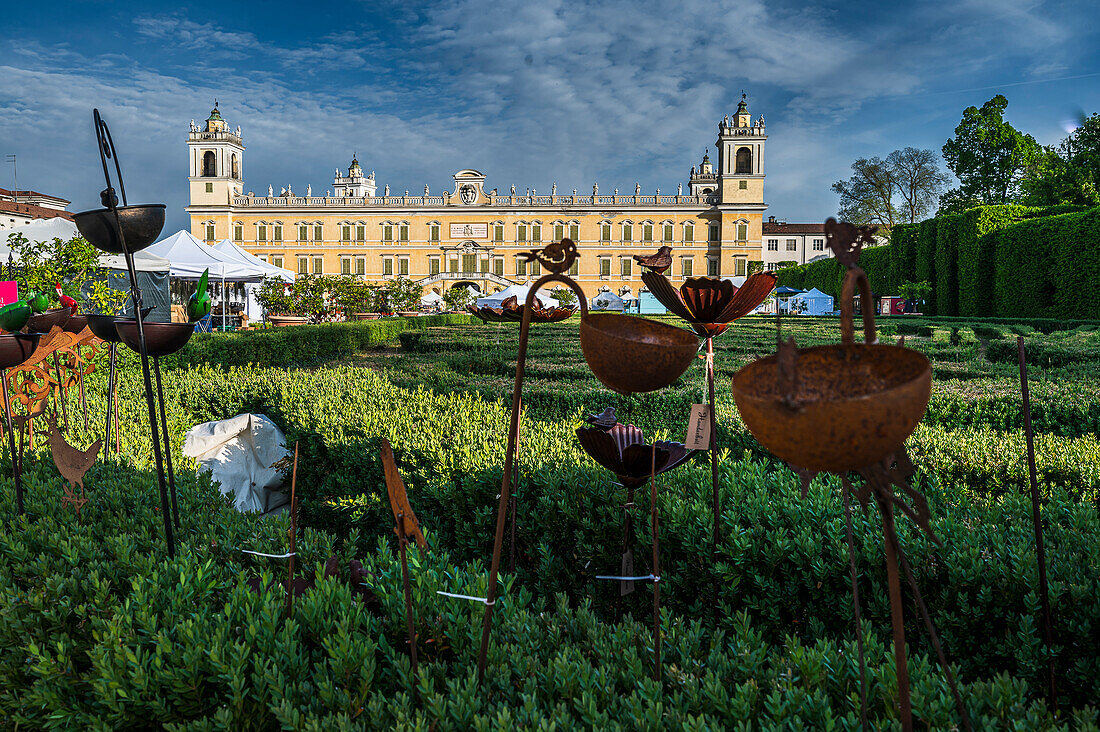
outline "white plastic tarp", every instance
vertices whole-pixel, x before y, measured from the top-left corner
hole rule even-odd
[[[213,247],[203,243],[186,230],[182,230],[150,246],[146,251],[168,259],[170,263],[170,277],[187,280],[197,280],[206,269],[211,279],[235,282],[258,282],[268,275],[267,271],[259,266],[247,264],[227,256]]]
[[[226,257],[236,260],[242,264],[260,268],[267,272],[268,276],[281,278],[285,282],[293,282],[297,277],[292,271],[268,263],[245,250],[226,238],[211,247]]]
[[[519,304],[524,304],[528,295],[530,287],[524,284],[514,284],[496,293],[477,299],[476,306],[480,308],[486,306],[499,307],[502,302],[512,296],[516,296]],[[557,300],[549,296],[549,292],[545,290],[540,290],[536,297],[543,306],[558,306]]]
[[[56,238],[67,241],[78,235],[79,232],[74,222],[58,217],[49,219],[38,219],[15,227],[0,229],[0,259],[6,262],[10,253],[10,248],[7,244],[8,236],[13,233],[17,233],[30,241],[49,242]],[[133,254],[136,271],[164,273],[169,271],[169,263],[167,259],[143,250]],[[123,256],[102,254],[99,258],[98,265],[103,268],[126,271],[127,267]]]
[[[286,500],[285,496],[270,494],[282,486],[281,474],[273,465],[288,455],[283,432],[265,415],[241,414],[229,419],[204,423],[194,426],[186,433],[182,453],[197,460],[200,470],[209,470],[213,480],[218,482],[223,493],[234,496],[236,510],[243,512],[255,511],[267,512]]]
[[[430,291],[419,300],[422,305],[434,305],[443,302],[443,297],[439,294],[433,291]]]
[[[590,305],[593,310],[607,310],[622,311],[624,308],[624,300],[614,293],[609,291],[599,293],[592,298]]]

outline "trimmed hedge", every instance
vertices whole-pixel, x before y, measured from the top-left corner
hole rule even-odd
[[[353,354],[362,350],[397,341],[400,333],[439,325],[480,324],[479,320],[468,314],[442,314],[429,316],[385,318],[379,320],[306,325],[224,333],[196,334],[175,359],[181,365],[215,364],[225,367],[242,366],[253,363],[275,366],[300,365]]]
[[[994,288],[989,287],[995,278],[995,260],[994,247],[983,238],[990,232],[1013,224],[1029,216],[1043,216],[1042,210],[1013,205],[1003,206],[985,206],[969,210],[959,215],[961,219],[957,228],[958,236],[957,248],[958,314],[962,316],[979,317],[1001,314],[996,306]],[[1039,314],[1029,312],[1028,316],[1033,317]]]
[[[937,243],[937,219],[928,219],[919,224],[916,255],[914,270],[915,282],[927,281],[934,289],[937,285],[935,264]],[[938,314],[936,294],[934,291],[926,301],[927,315],[933,315]]]
[[[934,259],[935,269],[935,278],[932,282],[933,288],[932,296],[935,301],[936,313],[945,314],[956,314],[958,310],[958,272],[957,267],[959,226],[961,218],[959,215],[946,215],[936,219],[936,246]]]
[[[890,248],[891,252],[890,277],[891,283],[895,286],[906,281],[916,281],[915,265],[918,235],[919,237],[920,224],[899,224],[892,228],[890,234]]]

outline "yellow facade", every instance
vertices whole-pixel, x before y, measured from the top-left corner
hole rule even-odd
[[[540,276],[537,263],[524,263],[519,254],[567,236],[576,242],[580,256],[573,275],[589,298],[603,291],[640,293],[640,271],[631,255],[652,253],[664,243],[673,247],[672,280],[708,275],[739,279],[747,274],[748,262],[761,260],[763,201],[763,122],[753,126],[746,113],[720,123],[716,171],[706,157],[697,174],[693,167],[688,193],[633,195],[601,193],[595,185],[591,192],[543,195],[504,193],[485,189],[485,175],[472,169],[455,173],[453,190],[437,195],[375,195],[373,175],[365,179],[354,159],[346,177],[338,170],[337,183],[349,183],[340,196],[299,196],[288,190],[261,196],[243,193],[243,150],[239,130],[233,134],[215,110],[201,132],[193,124],[188,143],[191,160],[191,231],[198,239],[213,243],[227,238],[269,262],[300,273],[342,274],[380,283],[398,276],[412,278],[427,291],[441,292],[458,284],[473,284],[485,293]]]

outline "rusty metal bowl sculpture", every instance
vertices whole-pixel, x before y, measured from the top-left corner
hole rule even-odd
[[[580,332],[581,348],[589,367],[598,380],[613,391],[624,394],[655,391],[671,384],[684,373],[691,364],[698,350],[698,339],[691,331],[635,316],[599,313],[586,315],[581,319]]]
[[[143,204],[119,206],[117,210],[127,248],[131,253],[139,251],[154,243],[162,230],[165,220],[165,204]],[[110,209],[97,209],[74,214],[74,222],[85,239],[99,250],[114,254],[124,253],[116,228],[114,215]]]
[[[774,355],[750,364],[733,376],[732,389],[735,403],[748,429],[763,446],[782,460],[812,471],[843,473],[885,460],[905,441],[922,418],[930,395],[931,371],[928,359],[916,351],[893,345],[852,343],[796,350],[798,380],[793,392],[783,393],[778,357]]]
[[[40,332],[28,334],[17,333],[0,335],[0,368],[6,369],[19,365],[28,359],[36,349],[41,336]]]
[[[71,316],[71,310],[66,307],[46,310],[41,313],[31,315],[27,322],[26,328],[28,332],[45,333],[49,332],[54,326],[64,327]]]
[[[95,314],[91,314],[84,316],[87,320],[87,325],[95,336],[106,342],[122,342],[115,325],[115,323],[123,318],[123,316]]]
[[[83,315],[71,315],[64,325],[63,328],[66,332],[81,333],[88,324],[87,316]]]
[[[144,320],[143,327],[145,336],[147,353],[151,356],[158,357],[169,355],[178,351],[186,345],[194,331],[194,324],[189,322],[181,323],[149,322]],[[139,351],[137,324],[135,319],[120,319],[115,322],[115,327],[122,342],[135,352]]]

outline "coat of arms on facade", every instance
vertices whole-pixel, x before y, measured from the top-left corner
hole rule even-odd
[[[477,189],[472,185],[463,185],[460,189],[460,199],[463,204],[469,205],[474,203],[477,197]]]

